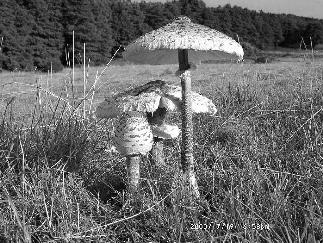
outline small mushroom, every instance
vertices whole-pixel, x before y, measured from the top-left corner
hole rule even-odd
[[[190,68],[189,61],[215,60],[231,58],[242,60],[244,53],[241,45],[231,38],[222,33],[205,26],[193,23],[188,17],[180,16],[171,23],[156,30],[150,32],[140,37],[136,40],[128,45],[123,55],[128,61],[144,64],[164,64],[179,63],[179,76],[181,80],[183,106],[182,107],[182,139],[181,160],[184,177],[188,180],[191,190],[196,197],[200,197],[194,171],[193,144],[192,104],[191,81]]]
[[[155,112],[151,113],[147,113],[148,121],[152,128],[153,133],[154,137],[154,142],[153,147],[149,155],[149,158],[152,164],[161,166],[165,166],[165,159],[164,155],[163,150],[164,145],[163,142],[165,138],[161,136],[162,133],[157,131],[163,130],[162,129],[163,124],[164,125],[166,118],[167,111],[166,108],[160,107],[158,107],[158,108]],[[160,91],[160,87],[155,91]]]
[[[137,96],[130,96],[126,93],[121,93],[105,100],[104,102],[100,103],[96,110],[96,116],[99,118],[112,118],[119,117],[119,119],[115,131],[115,136],[113,140],[117,149],[121,155],[126,156],[127,160],[129,187],[129,191],[132,193],[138,190],[140,174],[140,155],[144,155],[151,150],[153,143],[153,135],[147,119],[146,112],[151,112],[157,109],[160,101],[160,97],[151,95],[150,93],[144,93]]]
[[[164,150],[164,140],[169,140],[177,138],[179,136],[180,130],[177,125],[173,125],[164,124],[160,125],[152,125],[152,131],[154,138],[154,143],[152,149],[150,153],[150,160],[152,164],[155,164],[159,166],[164,166],[166,165],[165,161]]]
[[[127,160],[128,173],[129,187],[129,191],[132,192],[137,191],[139,183],[140,175],[140,155],[145,155],[151,150],[153,143],[153,135],[145,114],[141,112],[131,111],[123,114],[120,118],[116,127],[115,132],[114,142],[117,150],[119,151],[121,155],[126,156]]]

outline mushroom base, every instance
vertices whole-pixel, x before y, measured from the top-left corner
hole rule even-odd
[[[188,171],[183,174],[184,183],[187,183],[187,187],[189,190],[188,195],[191,195],[196,198],[199,198],[200,196],[199,190],[195,174],[196,173]]]

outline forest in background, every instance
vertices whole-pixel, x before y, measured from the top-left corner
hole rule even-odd
[[[202,0],[188,0],[170,1],[165,3],[131,2],[131,0],[0,0],[0,70],[36,70],[47,71],[52,66],[54,71],[59,71],[65,66],[69,66],[72,55],[72,32],[75,31],[75,57],[77,65],[82,63],[83,43],[86,43],[86,55],[90,65],[98,65],[106,63],[119,46],[125,46],[131,41],[143,34],[171,22],[174,18],[180,15],[189,16],[194,22],[202,24],[218,30],[240,41],[246,47],[253,47],[263,50],[280,47],[299,48],[301,42],[310,49],[323,42],[323,20],[292,15],[266,13],[229,5],[208,8]]]

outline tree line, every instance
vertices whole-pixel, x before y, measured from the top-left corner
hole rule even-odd
[[[72,42],[72,33],[75,32],[75,57],[76,63],[82,63],[83,43],[86,43],[86,55],[92,65],[104,64],[120,45],[124,46],[144,33],[162,26],[172,21],[176,16],[183,15],[189,16],[194,22],[202,24],[218,30],[236,39],[247,46],[251,46],[261,49],[284,47],[299,48],[300,44],[314,47],[318,44],[323,42],[323,21],[318,19],[301,17],[293,15],[265,13],[261,11],[254,11],[239,7],[228,5],[208,8],[202,0],[175,0],[164,3],[132,2],[128,0],[0,0],[0,69],[13,70],[37,70],[48,71],[52,65],[55,71],[71,64]]]

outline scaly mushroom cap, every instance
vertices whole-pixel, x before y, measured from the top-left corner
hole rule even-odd
[[[144,155],[152,149],[153,143],[153,135],[145,114],[138,112],[127,112],[122,115],[117,124],[115,132],[115,136],[113,139],[115,145],[120,154],[124,156],[137,155],[141,154]]]
[[[231,38],[220,32],[205,26],[193,23],[191,21],[188,17],[180,16],[171,23],[165,26],[147,33],[128,45],[123,55],[125,59],[135,63],[148,64],[174,64],[178,63],[178,49],[189,49],[189,60],[192,61],[212,60],[235,59],[242,60],[244,53],[241,45]]]
[[[119,116],[123,113],[132,111],[145,112],[154,112],[158,108],[160,101],[161,96],[154,92],[144,93],[146,92],[141,93],[136,96],[133,96],[132,89],[130,93],[124,92],[112,97],[106,98],[103,102],[99,104],[96,110],[96,116],[99,118],[113,118]]]
[[[165,85],[163,89],[163,94],[164,92],[165,96],[161,98],[160,102],[159,107],[163,107],[171,111],[176,111],[180,112],[181,109],[182,91],[181,87],[170,85]],[[207,113],[211,115],[215,115],[217,111],[216,107],[210,99],[195,92],[191,92],[192,100],[192,112],[197,113]]]
[[[98,118],[111,118],[119,116],[123,113],[131,111],[148,112],[152,113],[158,109],[158,107],[173,111],[180,112],[182,102],[181,87],[169,85],[164,81],[160,80],[155,80],[143,85],[116,95],[106,99],[97,107],[96,114]],[[211,100],[195,92],[192,92],[192,111],[196,113],[206,113],[213,115],[218,111]]]

